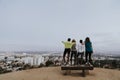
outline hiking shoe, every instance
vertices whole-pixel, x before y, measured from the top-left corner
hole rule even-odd
[[[89,65],[89,66],[93,66],[90,62]]]
[[[64,65],[66,66],[70,66],[70,64],[66,64],[68,65]]]

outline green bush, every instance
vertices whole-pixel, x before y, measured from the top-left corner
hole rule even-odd
[[[52,61],[48,60],[47,62],[46,60],[46,64],[47,68],[49,66],[55,65],[54,64]]]
[[[38,67],[41,68],[39,67],[44,67],[45,66],[42,62]]]

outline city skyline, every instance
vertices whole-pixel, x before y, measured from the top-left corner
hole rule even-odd
[[[85,40],[86,37],[90,37],[91,41],[93,45],[93,49],[96,51],[119,51],[120,49],[119,45],[120,43],[120,38],[118,37],[120,34],[120,22],[119,24],[120,18],[120,4],[119,6],[120,2],[119,0],[99,0],[101,1],[95,0],[73,0],[48,0],[44,1],[38,0],[19,0],[21,1],[13,0],[0,0],[0,23],[0,47],[0,51],[22,51],[20,50],[27,51],[33,51],[31,50],[38,51],[43,51],[48,50],[57,51],[61,51],[64,49],[64,45],[60,42],[65,40],[66,42],[67,38],[76,39],[77,43],[78,43],[80,39]]]

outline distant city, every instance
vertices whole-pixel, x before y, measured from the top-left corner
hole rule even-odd
[[[3,73],[16,71],[28,69],[33,68],[45,66],[49,66],[49,63],[53,65],[55,66],[59,66],[61,65],[63,52],[61,51],[57,52],[53,51],[16,51],[12,52],[0,52],[0,73]],[[95,67],[99,67],[104,68],[104,67],[109,68],[120,68],[120,56],[119,52],[115,53],[116,52],[111,53],[113,52],[106,53],[96,52],[95,54],[95,51],[92,58],[93,58],[94,65]],[[50,62],[51,60],[51,63]]]

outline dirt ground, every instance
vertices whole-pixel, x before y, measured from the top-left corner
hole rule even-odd
[[[72,71],[71,74],[67,75],[63,75],[63,72],[62,72],[60,67],[43,67],[45,68],[40,68],[27,70],[14,72],[4,74],[0,74],[0,80],[120,80],[120,70],[113,70],[109,69],[95,68],[94,70],[90,71],[88,72],[90,73],[85,76],[87,77],[82,77],[81,71]]]

